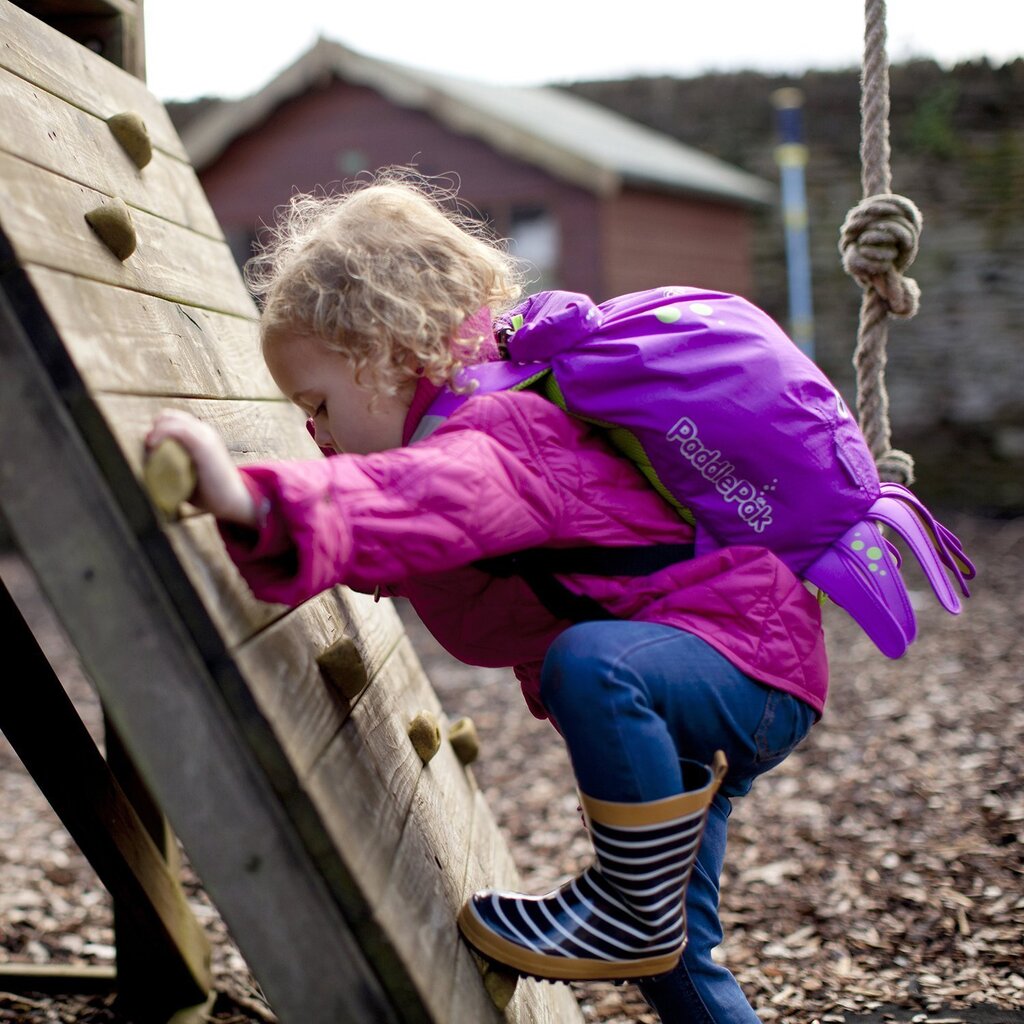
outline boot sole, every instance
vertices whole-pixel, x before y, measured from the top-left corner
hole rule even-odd
[[[496,935],[480,920],[471,903],[466,903],[458,915],[458,925],[467,942],[481,955],[504,967],[509,967],[523,975],[541,980],[562,981],[621,981],[664,974],[677,966],[685,945],[673,952],[659,956],[625,961],[584,959],[552,956],[527,950]]]

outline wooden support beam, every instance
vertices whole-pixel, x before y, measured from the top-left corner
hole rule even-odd
[[[142,0],[15,0],[16,5],[75,41],[139,78],[145,81],[146,73]]]
[[[163,855],[93,741],[5,585],[0,580],[0,616],[11,665],[20,666],[11,676],[0,703],[0,728],[114,899],[118,922],[118,991],[125,1004],[144,1008],[149,1019],[165,1021],[177,1010],[205,1002],[212,987],[209,945]]]
[[[104,715],[104,741],[106,761],[114,778],[138,815],[140,825],[146,830],[172,878],[180,879],[181,863],[177,840],[166,818],[145,781],[138,771],[109,716]],[[148,930],[139,928],[138,912],[132,902],[112,893],[119,1002],[126,1007],[137,1006],[152,1012],[151,995],[154,987],[152,960],[154,954]],[[205,979],[208,998],[213,996],[211,977]],[[200,1005],[200,1001],[184,1001],[184,1008]],[[204,955],[204,962],[209,965],[210,955],[208,948]],[[164,1015],[161,1010],[156,1010],[158,1019]]]
[[[5,963],[0,965],[0,990],[17,993],[32,992],[50,994],[73,993],[79,995],[115,992],[117,985],[117,971],[113,966],[91,965]]]
[[[0,64],[51,93],[73,103],[84,111],[106,118],[125,111],[134,111],[143,117],[154,147],[188,162],[184,147],[165,108],[137,77],[124,73],[69,37],[48,29],[42,22],[8,0],[0,2],[0,36],[5,42],[0,51]]]

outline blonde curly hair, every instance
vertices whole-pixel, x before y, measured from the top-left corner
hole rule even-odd
[[[260,335],[265,352],[268,342],[290,335],[315,337],[348,359],[358,381],[388,395],[421,373],[436,384],[452,383],[461,368],[479,360],[492,339],[489,331],[464,329],[465,320],[485,307],[495,316],[511,307],[522,293],[523,272],[504,244],[487,236],[485,226],[459,209],[454,191],[405,168],[388,168],[368,180],[351,183],[338,194],[295,194],[245,269],[246,280],[262,306]]]

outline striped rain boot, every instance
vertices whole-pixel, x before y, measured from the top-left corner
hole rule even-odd
[[[687,881],[697,854],[710,804],[727,769],[724,753],[718,751],[711,767],[692,761],[682,760],[684,793],[647,803],[621,803],[598,800],[581,793],[581,803],[597,856],[593,864],[559,888],[541,897],[487,890],[474,894],[459,913],[458,924],[466,939],[481,955],[532,977],[554,980],[619,980],[661,974],[675,968],[687,943],[684,902]]]

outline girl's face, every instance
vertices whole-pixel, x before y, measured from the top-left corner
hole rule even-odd
[[[307,335],[280,335],[267,340],[264,350],[265,361],[281,392],[314,420],[316,444],[340,453],[364,454],[401,447],[403,429],[415,386],[413,382],[393,396],[381,395],[370,405],[375,393],[356,383],[352,369],[341,354],[328,348],[320,341]]]

